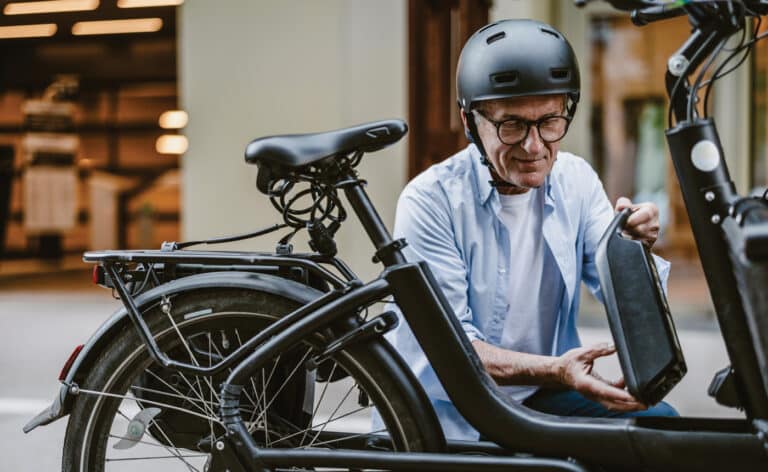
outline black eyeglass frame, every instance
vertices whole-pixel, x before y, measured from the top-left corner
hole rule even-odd
[[[512,118],[500,121],[494,120],[478,109],[474,109],[473,111],[495,126],[497,131],[497,136],[500,142],[507,145],[515,145],[525,140],[529,134],[532,125],[535,125],[540,139],[545,143],[550,144],[562,140],[568,132],[573,116],[567,115],[551,115],[542,117],[536,120],[528,120],[521,118]],[[562,135],[558,139],[552,140],[548,140],[543,137],[541,133],[540,126],[542,123],[553,118],[560,118],[566,120],[566,125]],[[521,122],[526,125],[526,130],[521,139],[513,142],[506,142],[503,138],[502,140],[500,129],[503,124],[510,121]]]

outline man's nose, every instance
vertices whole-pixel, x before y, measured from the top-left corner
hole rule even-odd
[[[522,143],[522,147],[527,153],[536,155],[542,151],[544,147],[544,143],[539,134],[536,126],[531,126],[528,134]]]

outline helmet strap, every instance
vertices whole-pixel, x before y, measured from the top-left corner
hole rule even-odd
[[[477,129],[477,125],[474,114],[470,111],[463,111],[466,118],[467,127],[465,130],[465,134],[467,138],[471,143],[475,144],[480,153],[483,160],[484,160],[486,154],[481,140]]]

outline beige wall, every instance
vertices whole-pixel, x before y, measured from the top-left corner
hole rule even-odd
[[[495,0],[490,11],[490,20],[495,21],[508,18],[529,18],[547,22],[551,22],[553,10],[551,0]]]
[[[191,117],[186,131],[191,147],[182,160],[183,183],[182,200],[183,238],[198,238],[249,231],[280,221],[280,217],[255,187],[256,169],[243,163],[243,150],[250,139],[271,134],[312,132],[339,128],[377,119],[406,118],[407,101],[406,82],[406,5],[404,0],[300,0],[280,1],[228,0],[225,7],[219,2],[188,0],[181,8],[179,19],[179,59],[180,101]],[[388,226],[392,224],[397,195],[405,182],[407,148],[404,141],[393,147],[365,157],[359,173],[369,181],[368,191]],[[370,260],[373,249],[353,215],[337,237],[342,256],[366,279],[377,272]],[[277,237],[267,237],[231,247],[273,251]],[[303,242],[296,249],[307,250]]]
[[[329,0],[321,2],[309,0],[272,1],[229,0],[224,9],[217,1],[189,0],[181,7],[179,19],[179,57],[180,101],[191,117],[186,132],[190,140],[190,150],[183,158],[182,237],[187,239],[245,232],[280,221],[267,199],[255,189],[256,169],[243,164],[242,152],[249,139],[272,134],[309,132],[332,129],[383,118],[407,118],[407,0]],[[582,106],[563,147],[589,158],[589,108],[590,98],[588,14],[610,12],[608,7],[592,4],[586,11],[574,8],[571,2],[540,0],[496,0],[490,14],[491,20],[514,17],[530,17],[553,23],[570,38],[582,66]],[[405,143],[367,157],[359,171],[369,182],[368,190],[387,225],[392,224],[397,196],[405,183],[407,150]],[[745,156],[744,127],[724,125],[747,120],[733,105],[745,102],[744,76],[734,76],[729,84],[721,83],[715,99],[723,143],[729,156]],[[378,271],[370,261],[372,249],[353,215],[337,237],[344,258],[367,279]],[[240,248],[272,250],[277,237],[269,237],[233,246]],[[741,160],[732,167],[733,178],[740,184],[746,180],[746,169]],[[296,248],[307,249],[303,243]]]

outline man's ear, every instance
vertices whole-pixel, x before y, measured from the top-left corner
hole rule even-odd
[[[475,141],[472,136],[469,128],[467,115],[466,114],[463,108],[460,108],[460,115],[463,125],[464,133],[466,138],[470,143],[474,143]]]
[[[460,116],[465,130],[468,129],[467,118],[466,114],[463,108],[460,108]]]

